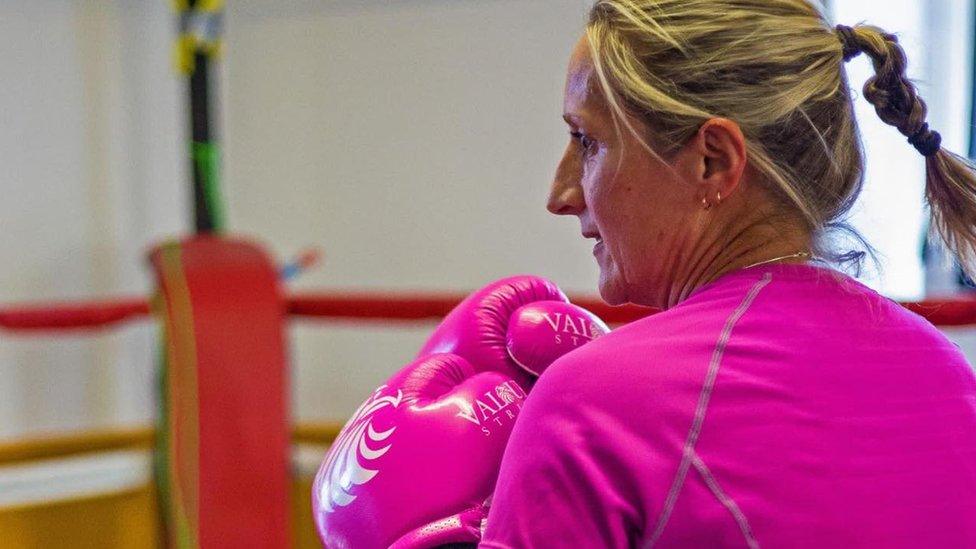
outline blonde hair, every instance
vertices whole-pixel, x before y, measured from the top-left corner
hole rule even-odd
[[[806,0],[597,0],[592,8],[586,30],[598,82],[615,115],[649,150],[667,153],[688,140],[708,118],[725,117],[738,123],[746,137],[748,161],[776,199],[803,220],[813,234],[821,237],[830,229],[847,227],[843,220],[861,191],[864,170],[863,155],[843,62],[862,52],[870,57],[877,73],[865,84],[864,95],[885,123],[894,126],[926,155],[926,194],[935,228],[969,274],[976,273],[976,170],[966,159],[940,148],[940,137],[925,124],[926,106],[905,74],[906,57],[895,36],[869,25],[831,29],[815,6]],[[834,253],[822,238],[818,238],[816,253],[839,261],[864,255]],[[654,135],[642,137],[627,120],[627,114],[644,121]]]

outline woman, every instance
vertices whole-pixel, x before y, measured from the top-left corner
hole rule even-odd
[[[943,239],[972,273],[976,235],[976,176],[963,159],[940,148],[940,136],[925,125],[926,107],[905,75],[906,58],[895,37],[871,26],[830,28],[806,0],[598,0],[570,63],[563,107],[572,138],[557,171],[548,206],[553,214],[578,216],[584,237],[595,239],[601,295],[612,304],[631,302],[667,309],[662,313],[622,328],[555,363],[535,386],[507,447],[483,542],[483,547],[976,547],[976,378],[960,352],[930,324],[818,261],[858,259],[829,247],[828,232],[838,227],[860,191],[864,163],[843,63],[863,52],[877,69],[863,91],[883,121],[897,128],[927,160],[927,198]]]

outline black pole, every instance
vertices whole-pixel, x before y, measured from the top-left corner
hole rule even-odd
[[[191,162],[193,173],[194,217],[195,229],[197,233],[210,233],[216,229],[215,217],[208,200],[206,185],[207,174],[197,157],[196,144],[201,143],[210,143],[211,139],[209,79],[208,77],[209,67],[207,56],[197,51],[194,55],[194,70],[190,78],[189,92],[191,135]]]
[[[193,214],[195,231],[199,234],[218,232],[223,229],[223,211],[219,189],[219,151],[211,115],[214,98],[211,92],[214,76],[210,70],[215,64],[215,52],[219,50],[221,29],[220,12],[205,12],[208,7],[199,0],[187,0],[180,21],[181,44],[184,49],[183,69],[189,78],[188,92],[191,136],[190,151],[193,180]]]

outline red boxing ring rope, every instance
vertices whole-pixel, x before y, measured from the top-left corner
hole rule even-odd
[[[437,320],[447,315],[468,294],[422,293],[359,293],[319,292],[292,296],[288,301],[288,312],[293,317],[398,321],[399,320]],[[632,305],[613,307],[596,298],[580,296],[571,296],[571,302],[589,310],[611,324],[623,324],[653,314],[656,310]],[[976,308],[972,319],[976,324]]]
[[[67,330],[82,330],[105,327],[144,317],[150,314],[150,302],[143,298],[129,298],[113,300],[69,303],[55,303],[40,305],[26,305],[17,307],[0,309],[0,328],[15,331]]]
[[[938,299],[919,302],[901,303],[908,309],[924,317],[937,327],[952,327],[976,325],[976,297],[963,297],[958,299]]]
[[[284,306],[291,317],[390,322],[436,320],[444,316],[467,295],[462,293],[409,293],[318,292],[295,295],[286,298]],[[88,330],[108,327],[149,316],[151,309],[148,299],[127,298],[117,300],[29,305],[0,309],[0,329],[17,332],[79,330]],[[937,326],[943,327],[976,325],[976,297],[964,297],[956,299],[939,299],[920,302],[902,303],[906,308],[924,317]],[[655,313],[653,309],[631,305],[612,307],[595,298],[587,296],[570,296],[574,303],[590,310],[610,324],[624,324]]]

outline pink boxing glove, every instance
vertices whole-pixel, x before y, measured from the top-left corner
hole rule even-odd
[[[449,313],[431,335],[417,356],[421,357],[435,353],[454,353],[462,356],[472,363],[478,371],[492,370],[511,376],[527,389],[532,378],[511,359],[506,346],[509,321],[515,311],[525,305],[542,301],[552,301],[568,303],[568,299],[555,284],[543,278],[531,276],[515,276],[496,281],[471,294]]]
[[[534,377],[562,355],[609,330],[596,316],[571,304],[553,283],[536,277],[522,276],[500,280],[469,296],[449,314],[428,340],[417,359],[376,390],[346,424],[325,458],[313,484],[313,516],[321,539],[327,548],[428,548],[451,543],[476,543],[480,538],[482,521],[487,515],[486,500],[493,491],[504,448]]]
[[[590,312],[568,302],[554,301],[545,301],[524,306],[515,311],[509,324],[506,339],[506,348],[512,361],[531,376],[537,377],[556,359],[587,342],[608,333],[609,329],[603,321]]]
[[[346,425],[330,450],[313,483],[313,514],[320,536],[326,548],[384,548],[397,545],[396,541],[441,517],[447,517],[464,510],[453,505],[478,506],[486,497],[485,486],[493,483],[512,424],[481,424],[471,403],[491,398],[491,406],[499,410],[519,410],[525,397],[523,389],[509,377],[497,372],[477,373],[468,361],[454,354],[436,354],[413,362],[375,391]],[[456,530],[445,533],[466,539],[479,534],[480,520],[470,531]],[[438,532],[416,533],[417,537],[434,538]],[[402,547],[417,546],[402,542]],[[442,497],[449,490],[451,498]]]

